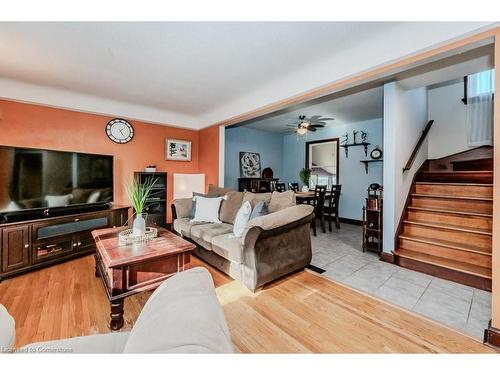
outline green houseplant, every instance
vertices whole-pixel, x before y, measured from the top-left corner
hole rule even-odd
[[[157,180],[149,177],[142,183],[136,178],[134,178],[125,185],[125,191],[134,210],[135,214],[135,218],[133,222],[133,234],[141,236],[145,234],[146,228],[145,220],[146,216],[145,210],[147,207],[147,201]]]
[[[310,180],[312,172],[311,169],[308,168],[304,168],[299,172],[299,176],[303,184],[303,186],[302,190],[304,191],[308,191],[309,189]]]

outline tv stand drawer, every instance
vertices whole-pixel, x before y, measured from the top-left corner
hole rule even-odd
[[[34,244],[33,249],[33,263],[38,263],[43,262],[49,259],[56,258],[67,254],[73,251],[77,251],[74,248],[72,238],[67,238],[56,241],[52,241],[41,243]]]

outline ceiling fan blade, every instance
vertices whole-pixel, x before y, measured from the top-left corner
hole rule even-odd
[[[333,118],[321,118],[321,117],[317,120],[322,121],[331,121],[336,119]]]
[[[315,132],[316,130],[316,128],[314,127],[308,127],[307,130],[310,131]]]
[[[314,115],[316,116],[312,116],[307,119],[309,122],[313,122],[320,119],[322,117],[318,115]]]
[[[324,128],[325,126],[326,125],[317,124],[313,124],[308,127],[309,128]]]
[[[326,125],[326,122],[320,121],[316,121],[318,122],[311,123],[311,125]]]

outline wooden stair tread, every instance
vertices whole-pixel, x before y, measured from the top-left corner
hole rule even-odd
[[[429,221],[408,220],[404,220],[404,223],[412,224],[422,226],[430,227],[439,229],[459,231],[468,233],[472,233],[490,236],[493,235],[491,231],[482,230],[475,227],[460,226]]]
[[[465,244],[447,240],[430,238],[421,236],[400,234],[399,238],[428,244],[450,248],[458,250],[480,254],[484,255],[491,256],[491,252],[486,252],[483,248],[470,244],[465,245]]]
[[[462,196],[447,195],[437,194],[429,194],[415,193],[410,194],[415,197],[429,198],[448,199],[468,200],[485,201],[493,201],[493,198],[485,197]]]
[[[484,183],[471,183],[451,182],[433,182],[417,181],[416,184],[419,185],[436,185],[440,186],[443,185],[464,186],[468,186],[487,187],[492,187],[493,185],[494,184]]]
[[[435,170],[431,171],[423,171],[420,173],[427,174],[444,174],[442,175],[451,174],[459,174],[457,175],[466,174],[476,174],[474,173],[481,174],[493,174],[493,170],[480,170],[460,171],[440,170]]]
[[[474,212],[464,211],[448,210],[439,208],[421,207],[409,206],[408,209],[411,210],[417,210],[431,212],[447,214],[461,215],[476,216],[492,218],[493,216],[492,214],[482,213],[478,213]]]
[[[467,263],[465,263],[449,259],[421,253],[401,248],[394,252],[394,254],[400,257],[406,258],[425,263],[450,269],[472,275],[488,279],[491,279],[491,269]]]

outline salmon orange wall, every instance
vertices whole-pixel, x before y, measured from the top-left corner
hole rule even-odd
[[[219,173],[219,126],[214,126],[200,130],[199,159],[199,172],[205,174],[206,189],[210,183],[211,184],[218,185]]]
[[[168,171],[168,200],[169,206],[173,196],[173,173],[199,173],[199,131],[183,129],[135,121],[130,121],[136,131],[132,141],[123,145],[114,143],[106,136],[105,129],[106,125],[113,117],[52,108],[44,106],[27,104],[4,100],[0,100],[0,144],[6,145],[114,155],[114,198],[116,204],[128,204],[123,187],[124,182],[132,176],[134,171],[142,171],[148,164],[155,164],[158,171]],[[165,161],[165,142],[166,138],[172,138],[192,141],[192,162],[169,161]],[[211,131],[203,131],[211,143],[216,142],[214,154],[218,156],[218,132],[216,141]],[[208,180],[213,182],[212,173],[218,173],[218,166],[206,166]],[[207,156],[202,163],[218,163],[218,157],[214,159]],[[204,141],[204,155],[210,154],[205,147]],[[168,209],[168,217],[170,222],[170,209]]]

